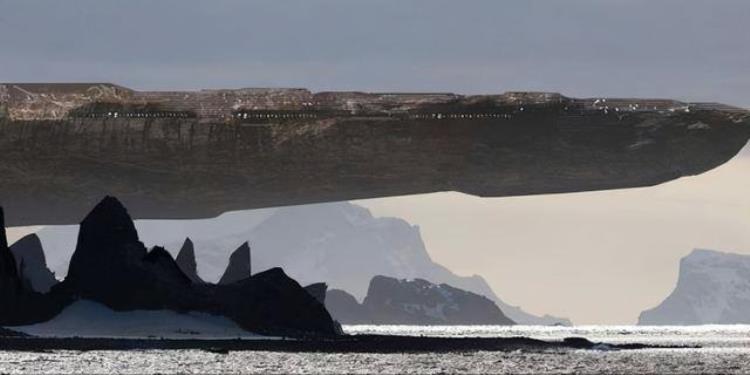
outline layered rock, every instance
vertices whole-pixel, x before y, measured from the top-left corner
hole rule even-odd
[[[341,291],[336,291],[328,295],[326,305],[335,319],[345,324],[394,324],[417,325],[509,325],[515,323],[504,315],[495,303],[485,297],[444,284],[437,285],[423,279],[403,280],[382,276],[376,276],[372,280],[366,297],[361,305],[350,295]]]
[[[194,245],[190,238],[186,238],[175,260],[180,269],[192,282],[200,284],[204,282],[197,273],[197,264],[195,256]]]
[[[50,288],[58,283],[53,272],[48,268],[42,244],[39,238],[36,234],[31,234],[22,238],[13,244],[10,249],[15,258],[18,271],[21,278],[32,290],[43,293],[49,292]]]
[[[248,243],[246,241],[232,253],[229,259],[229,262],[225,271],[219,282],[220,285],[228,285],[250,277],[251,275],[251,251]]]
[[[665,300],[657,306],[641,313],[638,324],[643,325],[690,325],[713,324],[750,324],[750,256],[706,250],[695,250],[680,260],[678,281],[675,288]]]
[[[549,93],[509,93],[502,95],[468,96],[445,94],[312,93],[306,90],[220,90],[182,93],[139,92],[113,85],[0,84],[5,93],[0,114],[0,172],[0,200],[15,213],[11,225],[76,223],[103,194],[114,194],[126,201],[135,218],[188,218],[213,217],[223,212],[243,209],[445,191],[457,191],[480,196],[511,196],[648,186],[710,170],[732,158],[750,138],[750,114],[744,110],[720,105],[644,99],[576,99]]]

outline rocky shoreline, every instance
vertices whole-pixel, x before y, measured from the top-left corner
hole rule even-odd
[[[124,339],[102,338],[47,338],[22,336],[14,337],[0,337],[0,350],[32,351],[63,350],[89,351],[94,350],[180,350],[195,349],[223,353],[232,351],[316,352],[335,353],[408,353],[431,352],[488,351],[535,351],[569,349],[600,350],[626,350],[667,347],[634,343],[620,344],[596,343],[580,337],[572,337],[559,341],[548,341],[522,337],[498,338],[453,338],[377,335],[342,335],[342,336],[322,338],[318,337],[287,339],[222,339],[218,340],[196,339]]]

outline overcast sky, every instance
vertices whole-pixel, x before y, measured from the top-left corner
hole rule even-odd
[[[508,90],[555,90],[571,96],[619,96],[664,97],[698,101],[718,101],[750,108],[750,0],[662,1],[657,0],[381,1],[208,1],[0,0],[0,81],[107,81],[139,89],[186,89],[265,86],[306,87],[315,90],[410,91],[449,91],[461,93],[498,93]],[[400,216],[420,225],[429,249],[436,259],[462,274],[482,273],[502,297],[531,311],[568,316],[578,323],[634,323],[639,311],[653,306],[673,288],[678,258],[697,246],[750,253],[750,177],[750,157],[743,157],[712,173],[650,189],[502,199],[479,199],[451,193],[366,201],[376,214]]]

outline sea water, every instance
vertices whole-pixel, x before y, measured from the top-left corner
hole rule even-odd
[[[608,350],[578,350],[568,349],[511,351],[513,352],[473,351],[446,353],[403,353],[391,354],[345,353],[287,353],[260,351],[232,352],[222,354],[196,350],[170,350],[17,352],[0,350],[0,373],[265,373],[558,373],[708,373],[750,373],[750,326],[742,325],[725,326],[665,327],[610,326],[556,327],[518,326],[509,327],[493,326],[428,327],[406,326],[346,326],[345,330],[352,335],[368,333],[452,337],[504,337],[523,336],[549,340],[560,340],[566,337],[576,336],[612,343],[645,343],[657,345],[682,345],[686,348],[670,349]]]

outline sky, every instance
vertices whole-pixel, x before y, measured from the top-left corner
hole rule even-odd
[[[304,87],[315,90],[408,91],[447,91],[470,94],[525,90],[558,91],[570,96],[664,97],[692,101],[716,101],[750,108],[750,34],[747,30],[750,0],[497,0],[265,1],[128,0],[0,1],[0,82],[111,82],[137,89],[187,89],[257,87]],[[658,303],[675,285],[678,259],[697,247],[750,253],[750,196],[750,150],[716,171],[653,188],[530,197],[482,199],[454,193],[444,193],[363,201],[375,214],[401,217],[419,225],[432,257],[460,274],[483,274],[502,298],[534,312],[568,316],[577,323],[634,323],[639,312]]]

